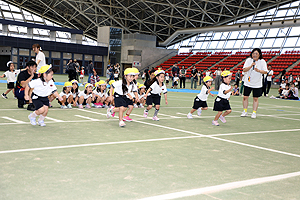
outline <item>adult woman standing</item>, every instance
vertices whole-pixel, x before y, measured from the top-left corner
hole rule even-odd
[[[33,44],[32,47],[33,50],[36,54],[36,59],[35,59],[37,66],[37,73],[41,67],[46,65],[46,62],[44,53],[43,53],[41,48],[39,44]]]
[[[251,51],[250,58],[248,58],[245,62],[245,63],[243,67],[243,72],[247,72],[247,73],[244,80],[244,89],[243,106],[244,110],[242,113],[241,117],[247,117],[248,99],[251,92],[252,90],[253,92],[253,112],[251,116],[251,118],[256,118],[256,113],[258,106],[258,99],[262,94],[262,90],[263,74],[267,74],[267,65],[265,61],[263,59],[261,50],[258,48],[256,48]]]
[[[215,90],[219,90],[219,87],[221,83],[221,75],[222,71],[220,67],[214,72],[215,77],[216,75],[215,80]]]
[[[182,82],[183,84],[183,88],[185,88],[186,75],[186,71],[184,66],[182,66],[182,68],[179,73],[180,79],[180,88],[182,88]]]

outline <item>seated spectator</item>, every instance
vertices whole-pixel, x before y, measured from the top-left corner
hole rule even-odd
[[[94,86],[95,86],[95,83],[100,81],[100,77],[98,76],[96,71],[94,71],[94,72],[90,79],[90,83]]]
[[[174,80],[174,87],[172,88],[177,89],[179,77],[175,76],[177,77],[174,77],[173,82]]]
[[[288,84],[286,84],[285,87],[285,89],[283,89],[281,94],[280,97],[280,98],[285,99],[287,99],[289,97],[290,89]]]
[[[231,91],[231,95],[235,96],[239,96],[240,95],[239,90],[239,88],[237,84],[235,84],[232,92]]]
[[[30,61],[26,63],[26,70],[20,72],[17,78],[16,86],[15,91],[15,96],[17,97],[18,101],[18,108],[23,108],[23,107],[25,103],[25,87],[28,87],[28,83],[33,79],[39,78],[37,77],[39,76],[35,73],[37,68],[37,65],[35,61]],[[29,95],[29,104],[27,108],[27,110],[32,110],[32,111],[36,110],[34,108],[33,102],[32,104],[31,94],[27,94]]]
[[[291,83],[290,92],[288,99],[299,100],[298,88],[296,87],[294,83]]]

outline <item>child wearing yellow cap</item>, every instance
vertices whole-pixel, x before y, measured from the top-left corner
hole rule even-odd
[[[28,116],[29,120],[32,125],[36,125],[36,117],[39,116],[38,123],[41,126],[47,126],[44,122],[45,117],[47,116],[49,105],[49,101],[48,96],[52,94],[56,97],[61,101],[63,100],[61,96],[58,94],[57,89],[52,79],[53,77],[53,72],[51,66],[52,65],[47,65],[41,67],[38,72],[41,74],[39,78],[31,81],[25,89],[25,100],[29,100],[29,90],[32,90],[32,100],[35,107],[35,111]]]
[[[204,83],[199,94],[198,94],[194,100],[194,103],[191,111],[188,113],[187,118],[189,119],[193,119],[192,114],[193,113],[197,110],[198,117],[199,116],[201,116],[202,110],[206,110],[208,109],[207,102],[206,102],[209,95],[214,96],[211,92],[214,88],[215,87],[211,87],[213,79],[209,76],[206,76],[203,80]]]
[[[108,100],[108,95],[106,91],[106,82],[102,80],[102,81],[97,82],[95,85],[96,87],[94,91],[92,92],[95,94],[95,98],[94,102],[93,102],[96,108],[108,108],[109,101]]]
[[[72,109],[72,105],[71,105],[73,101],[73,96],[71,91],[72,87],[72,83],[70,82],[65,82],[62,92],[61,91],[60,95],[63,99],[62,101],[58,100],[58,102],[61,106],[62,109],[68,109],[66,108]]]
[[[146,101],[145,93],[146,89],[146,86],[144,84],[140,84],[139,87],[138,94],[139,102],[139,106],[140,108],[144,108]]]
[[[148,114],[148,112],[152,107],[154,103],[155,109],[154,115],[152,119],[152,120],[157,121],[159,121],[159,118],[157,116],[158,113],[160,108],[161,94],[162,92],[164,95],[165,99],[165,103],[168,104],[167,97],[167,89],[164,83],[165,73],[163,70],[156,70],[154,73],[155,77],[150,81],[150,87],[147,91],[145,95],[146,99],[147,106],[144,112],[144,117],[147,118]]]
[[[222,83],[220,86],[218,94],[215,100],[213,110],[218,112],[215,118],[212,122],[212,125],[219,126],[218,119],[222,120],[221,121],[221,122],[226,123],[226,121],[225,116],[226,116],[232,112],[229,102],[230,95],[233,87],[231,86],[230,85],[232,74],[230,71],[224,71],[221,73]],[[224,109],[226,111],[223,113]]]
[[[88,83],[86,84],[85,85],[85,90],[80,92],[78,96],[78,105],[79,103],[78,107],[79,109],[83,109],[83,105],[85,105],[85,108],[90,109],[91,107],[90,105],[95,98],[95,95],[93,93],[93,85],[89,83]]]

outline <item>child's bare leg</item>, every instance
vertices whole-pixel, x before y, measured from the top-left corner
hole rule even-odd
[[[14,89],[8,89],[4,94],[6,95],[12,90]]]
[[[119,112],[119,121],[123,121],[123,112],[127,109],[125,107],[121,106],[122,107],[118,108]]]
[[[201,110],[207,110],[209,108],[207,107],[202,107]]]
[[[128,109],[126,113],[127,116],[129,116],[133,109],[133,105],[128,105]]]
[[[84,97],[82,95],[78,100],[79,104],[83,104],[84,100]]]
[[[71,95],[70,95],[67,100],[68,104],[71,104],[73,100],[73,96]]]
[[[90,104],[92,100],[92,98],[90,96],[86,101],[87,104]]]
[[[215,116],[214,120],[217,121],[222,114],[222,111],[218,111],[217,115]]]
[[[65,106],[66,98],[66,96],[61,97],[64,99],[61,101],[60,101],[62,104],[62,106]]]
[[[232,112],[232,110],[227,110],[221,115],[224,117]]]
[[[192,109],[190,112],[191,114],[196,111],[196,109]]]

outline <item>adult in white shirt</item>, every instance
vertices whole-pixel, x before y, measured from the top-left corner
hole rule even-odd
[[[221,82],[221,75],[222,71],[220,67],[214,72],[214,75],[216,75],[215,80],[215,90],[219,90],[219,89]]]
[[[39,44],[33,44],[32,47],[33,50],[36,54],[36,58],[35,60],[37,64],[37,73],[38,71],[41,67],[46,65],[46,61],[44,53],[41,50],[41,48]]]
[[[267,87],[265,96],[268,96],[272,81],[272,77],[274,72],[273,71],[271,68],[271,66],[268,66],[267,77],[266,76],[267,82]]]
[[[267,65],[265,60],[263,59],[261,50],[258,48],[256,48],[251,51],[250,58],[248,58],[245,62],[245,63],[243,67],[243,72],[247,72],[244,79],[244,89],[243,106],[244,110],[241,116],[241,117],[245,117],[249,114],[247,113],[248,103],[248,99],[250,95],[250,94],[253,90],[253,112],[251,116],[251,118],[256,118],[256,113],[258,106],[258,98],[262,95],[263,79],[263,74],[267,74]]]

